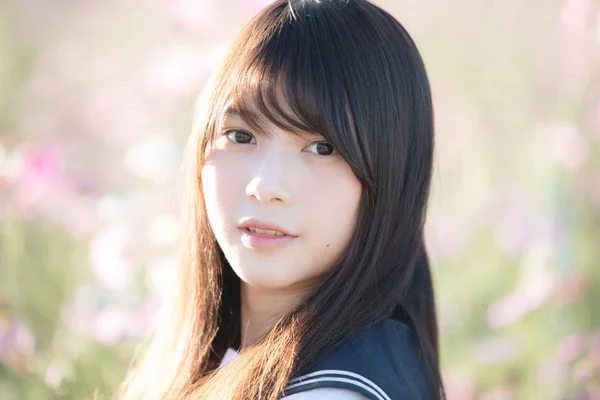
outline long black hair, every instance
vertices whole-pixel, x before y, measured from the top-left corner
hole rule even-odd
[[[432,100],[426,71],[417,47],[402,25],[386,11],[364,0],[276,0],[254,18],[240,34],[208,87],[188,149],[188,205],[185,216],[185,256],[180,273],[179,300],[174,302],[173,320],[166,325],[153,347],[154,358],[148,356],[146,380],[159,375],[170,377],[154,391],[168,398],[208,398],[224,391],[232,397],[275,399],[280,396],[290,376],[305,373],[320,355],[347,340],[351,335],[383,319],[392,317],[408,324],[414,331],[428,381],[428,399],[444,398],[439,362],[437,325],[431,276],[423,232],[432,171],[434,136]],[[200,173],[206,153],[217,133],[217,124],[226,107],[234,107],[251,126],[259,127],[254,110],[279,127],[293,133],[301,130],[320,133],[340,153],[362,184],[360,207],[353,237],[345,253],[317,287],[296,309],[281,317],[272,330],[258,342],[242,351],[238,359],[220,372],[214,372],[228,346],[239,347],[240,317],[240,281],[228,264],[207,222]]]

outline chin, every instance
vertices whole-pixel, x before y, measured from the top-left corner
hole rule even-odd
[[[298,281],[297,277],[292,276],[274,268],[254,267],[245,267],[240,267],[234,268],[234,270],[241,280],[251,286],[263,289],[280,289],[292,286]]]

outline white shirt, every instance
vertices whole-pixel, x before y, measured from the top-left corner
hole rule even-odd
[[[337,388],[316,388],[286,396],[283,398],[290,400],[368,400],[367,397],[359,393],[347,389]],[[232,348],[228,348],[221,363],[219,369],[238,357],[238,352]]]

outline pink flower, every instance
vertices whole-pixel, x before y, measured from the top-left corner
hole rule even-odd
[[[0,315],[0,361],[9,360],[32,352],[35,346],[35,338],[31,332],[21,320],[4,318]]]
[[[500,338],[487,338],[476,342],[473,346],[474,357],[481,363],[490,364],[505,363],[514,359],[522,354],[522,346],[512,338],[504,337]]]
[[[141,337],[155,330],[158,305],[158,300],[153,298],[147,299],[133,307],[126,307],[116,304],[111,304],[100,306],[85,303],[85,300],[78,296],[73,303],[63,309],[63,319],[68,327],[77,334],[90,339],[95,340],[110,346],[117,345],[127,339]]]
[[[496,327],[505,326],[514,323],[529,313],[535,310],[545,303],[554,292],[557,286],[557,279],[549,273],[539,273],[537,277],[529,281],[523,286],[518,288],[511,293],[505,296],[488,307],[487,312],[487,320],[489,326]]]
[[[560,359],[564,362],[571,362],[580,354],[584,347],[584,340],[581,334],[577,333],[573,333],[566,338],[560,343],[558,351]]]
[[[551,240],[553,232],[553,225],[551,220],[541,211],[541,207],[537,204],[519,188],[508,187],[500,190],[490,199],[489,203],[483,210],[482,220],[489,222],[493,228],[498,245],[505,251],[511,254],[517,254],[535,243],[546,244]]]
[[[474,380],[460,371],[446,371],[443,375],[444,384],[446,395],[448,400],[469,400],[475,398],[476,389]]]
[[[589,145],[583,135],[575,126],[569,125],[557,125],[547,126],[544,131],[550,145],[551,154],[558,163],[570,169],[576,169],[586,161],[589,151]]]
[[[175,22],[179,24],[183,27],[193,32],[204,31],[209,31],[214,28],[216,23],[220,20],[215,0],[205,0],[201,1],[187,0],[172,0],[161,2],[162,11],[166,12],[171,18]]]
[[[47,144],[38,146],[25,146],[19,150],[20,162],[20,168],[17,177],[15,192],[15,198],[16,202],[27,210],[46,210],[51,209],[63,200],[68,194],[63,154],[60,148],[57,144]]]

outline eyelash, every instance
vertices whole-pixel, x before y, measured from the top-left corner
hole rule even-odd
[[[256,140],[253,135],[243,130],[239,129],[234,129],[228,130],[221,134],[226,137],[229,142],[236,144],[253,144],[252,139],[256,144]],[[230,135],[237,132],[242,133],[251,137],[250,142],[242,143],[237,142],[231,139]],[[311,143],[308,147],[315,145],[324,144],[329,146],[331,153],[329,154],[325,154],[312,153],[314,154],[324,156],[331,156],[336,152],[332,145],[326,142],[322,141],[318,141]]]

